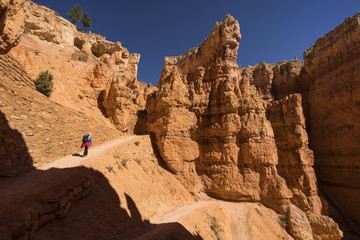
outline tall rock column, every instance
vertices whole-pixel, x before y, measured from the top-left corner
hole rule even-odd
[[[267,109],[268,117],[273,128],[278,152],[279,162],[277,168],[280,176],[286,179],[287,184],[292,191],[294,196],[291,201],[302,210],[306,212],[312,212],[317,214],[321,214],[321,203],[317,193],[316,176],[313,168],[314,160],[313,151],[308,148],[308,136],[305,127],[305,119],[303,115],[303,109],[301,105],[302,100],[300,94],[293,94],[284,98],[284,99],[270,103]]]
[[[227,15],[223,23],[216,23],[214,28],[206,40],[197,47],[190,50],[182,56],[166,58],[163,71],[158,85],[159,91],[149,97],[147,107],[149,131],[154,134],[156,145],[161,155],[169,167],[188,188],[194,192],[199,189],[217,198],[239,201],[260,201],[283,213],[293,194],[287,187],[284,179],[278,175],[276,167],[278,161],[273,132],[270,123],[267,119],[263,103],[255,88],[251,86],[248,79],[242,77],[240,69],[236,62],[239,42],[241,38],[239,24],[233,17]]]

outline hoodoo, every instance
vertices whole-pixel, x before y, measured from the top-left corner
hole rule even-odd
[[[252,77],[248,71],[240,69],[236,62],[239,43],[241,37],[239,24],[232,16],[227,15],[222,23],[216,23],[211,33],[203,43],[187,52],[183,56],[166,58],[158,85],[159,91],[149,96],[146,109],[148,114],[148,129],[153,134],[157,148],[170,169],[191,192],[203,191],[216,198],[235,201],[259,201],[279,212],[287,214],[291,234],[298,239],[321,238],[324,233],[314,228],[312,215],[318,216],[321,212],[321,203],[317,194],[316,179],[313,168],[313,153],[308,147],[308,139],[301,104],[301,95],[295,95],[278,103],[272,103],[267,114],[267,106],[263,101],[255,87],[250,84]],[[331,225],[333,239],[340,239],[341,233],[332,219],[321,215],[322,224]],[[301,221],[304,229],[300,230],[297,221]],[[303,231],[307,232],[308,237],[302,238]]]

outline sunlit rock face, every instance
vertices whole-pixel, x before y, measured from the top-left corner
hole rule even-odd
[[[147,120],[148,130],[153,134],[156,147],[169,168],[191,192],[205,191],[208,195],[221,199],[239,201],[259,201],[281,213],[286,213],[291,227],[291,234],[297,239],[313,239],[312,221],[308,219],[304,212],[311,213],[315,216],[320,216],[321,203],[317,193],[316,178],[313,168],[313,153],[308,147],[308,138],[305,128],[305,121],[300,94],[291,96],[282,101],[274,102],[277,97],[297,88],[303,64],[297,60],[272,65],[262,64],[258,66],[241,69],[236,62],[239,42],[241,38],[239,24],[232,16],[226,15],[224,22],[216,23],[214,29],[203,43],[179,57],[166,57],[158,85],[159,91],[149,95],[146,108],[148,116]],[[342,233],[337,227],[333,229],[339,237]],[[285,83],[289,78],[294,84],[289,87]],[[275,93],[273,80],[278,87]],[[301,216],[300,220],[293,216]]]
[[[25,4],[25,0],[16,0],[12,1],[8,0],[2,0],[0,3],[0,54],[4,54],[10,51],[10,49],[18,44],[22,33],[23,33],[25,26],[25,10],[24,6]]]
[[[315,154],[315,163],[318,179],[323,185],[352,216],[359,224],[360,220],[360,209],[357,203],[360,201],[360,140],[359,136],[360,126],[360,47],[360,12],[348,18],[333,30],[318,39],[314,45],[304,53],[304,65],[312,83],[309,90],[310,118],[311,128],[309,134],[311,147]]]
[[[262,201],[279,209],[292,197],[292,193],[287,187],[284,179],[278,175],[276,167],[278,160],[273,131],[270,123],[267,119],[264,105],[255,87],[250,85],[248,76],[242,72],[236,62],[239,42],[241,38],[239,24],[233,17],[227,15],[223,23],[216,23],[213,30],[205,41],[197,47],[190,50],[182,56],[166,58],[163,71],[158,85],[159,91],[149,98],[147,108],[149,130],[154,134],[156,143],[160,153],[170,168],[189,189],[196,193],[199,188],[212,196],[229,200]]]

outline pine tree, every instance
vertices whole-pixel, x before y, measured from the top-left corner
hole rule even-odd
[[[37,90],[42,93],[48,97],[50,96],[53,90],[53,84],[52,79],[53,81],[53,75],[47,71],[43,72],[41,72],[38,76],[38,77],[35,81],[35,85]]]
[[[74,25],[76,25],[76,23],[80,22],[80,18],[82,14],[83,11],[80,5],[78,4],[76,5],[72,8],[71,8],[69,13],[66,15],[70,18]]]
[[[83,24],[83,29],[85,29],[85,27],[86,27],[90,28],[91,26],[91,22],[90,18],[86,12],[85,12],[81,19],[81,21]]]

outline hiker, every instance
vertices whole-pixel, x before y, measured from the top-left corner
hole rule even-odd
[[[92,135],[89,131],[88,134],[83,136],[81,148],[84,147],[85,147],[84,154],[83,152],[83,157],[86,157],[88,153],[88,150],[89,146],[92,146],[92,137],[91,137]]]

